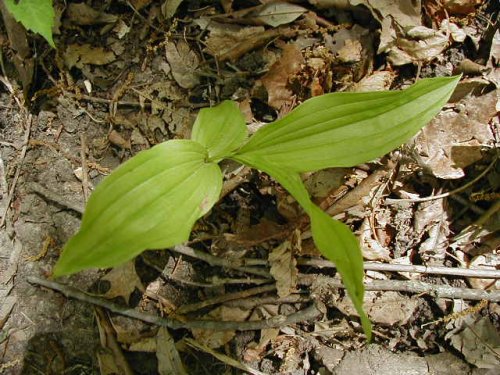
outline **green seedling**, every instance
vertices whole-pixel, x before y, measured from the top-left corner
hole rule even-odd
[[[248,139],[245,121],[235,102],[226,101],[215,107],[201,110],[194,124],[191,140],[170,140],[138,154],[120,166],[97,187],[89,199],[79,232],[66,244],[54,271],[54,276],[68,275],[90,267],[112,267],[131,259],[147,249],[167,248],[186,241],[196,220],[208,212],[219,199],[223,177],[218,164],[222,159],[231,159],[268,173],[296,199],[310,217],[313,237],[317,247],[325,257],[334,262],[350,297],[360,316],[366,336],[371,338],[371,324],[363,309],[363,259],[357,239],[346,225],[331,218],[313,203],[300,177],[300,173],[333,167],[348,167],[372,160],[385,154],[407,141],[435,116],[449,98],[460,77],[424,79],[403,91],[359,93],[331,93],[308,100],[281,119],[265,126]]]

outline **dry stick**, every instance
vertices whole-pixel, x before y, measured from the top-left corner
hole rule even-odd
[[[364,270],[388,272],[401,272],[418,273],[467,277],[482,278],[500,279],[500,270],[475,269],[468,269],[445,267],[432,267],[416,265],[393,264],[389,264],[370,262],[364,262]],[[300,265],[322,268],[336,268],[335,264],[327,260],[315,259],[299,258],[297,263]]]
[[[269,328],[277,328],[317,318],[321,313],[318,309],[315,304],[297,312],[289,315],[278,315],[271,318],[255,321],[224,321],[202,320],[194,320],[185,322],[170,318],[162,318],[153,314],[143,313],[127,306],[122,306],[102,298],[93,296],[73,287],[65,285],[52,281],[33,276],[28,276],[27,281],[32,284],[39,285],[59,292],[69,298],[73,298],[83,302],[102,307],[112,312],[135,319],[163,327],[174,329],[201,329],[219,331],[235,330],[238,331],[259,330]]]
[[[424,202],[444,198],[449,196],[463,191],[473,185],[488,173],[494,166],[499,157],[495,156],[493,160],[484,171],[475,178],[463,186],[449,192],[437,195],[427,197],[419,198],[399,199],[395,199],[387,198],[385,201],[386,204],[396,204],[404,202]]]
[[[176,314],[184,314],[199,310],[200,309],[217,304],[225,302],[242,298],[245,298],[259,294],[269,292],[276,290],[276,285],[267,285],[253,288],[237,292],[224,294],[210,299],[195,303],[184,305],[180,307],[176,310]]]
[[[249,373],[253,375],[266,375],[266,374],[258,370],[252,368],[222,353],[216,351],[207,346],[201,344],[194,340],[189,338],[182,339],[188,345],[198,350],[200,350],[209,354],[216,358],[220,361],[228,365]]]
[[[266,278],[271,278],[269,272],[265,270],[248,267],[244,267],[236,265],[229,261],[198,250],[192,248],[184,245],[178,245],[170,249],[178,253],[191,257],[202,260],[212,265],[233,269],[238,271],[252,274],[260,276]]]
[[[493,302],[500,302],[500,291],[451,287],[452,286],[430,284],[418,281],[410,280],[406,281],[396,280],[375,280],[365,284],[365,290],[370,291],[396,291],[421,294],[419,293],[425,293],[437,298],[465,299],[466,300],[487,300]],[[299,283],[303,285],[311,285],[318,279],[318,275],[302,275],[299,275]],[[341,281],[328,277],[327,285],[333,288],[345,288]]]
[[[16,185],[19,178],[27,150],[31,130],[32,122],[32,116],[30,113],[27,119],[27,126],[24,137],[22,150],[21,153],[15,175],[13,179],[7,200],[6,199],[4,210],[2,214],[2,218],[0,220],[0,229],[5,223],[7,214],[9,209],[10,203],[13,197]]]

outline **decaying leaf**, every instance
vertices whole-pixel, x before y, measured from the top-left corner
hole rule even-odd
[[[449,37],[441,31],[438,31],[421,26],[416,26],[406,30],[405,34],[398,37],[395,44],[388,49],[389,52],[388,59],[393,65],[398,66],[420,61],[429,61],[440,55],[447,46],[449,41]]]
[[[196,341],[210,348],[217,348],[227,343],[232,340],[236,333],[235,331],[218,331],[199,329],[192,329],[192,333]],[[249,316],[251,312],[250,310],[246,310],[236,307],[219,306],[211,311],[211,312],[204,316],[204,319],[210,320],[229,321],[245,321]]]
[[[79,25],[84,26],[101,24],[112,23],[116,22],[119,18],[117,16],[103,12],[95,10],[87,4],[83,3],[70,3],[66,9],[65,18],[65,22],[66,20],[75,25]]]
[[[75,66],[80,69],[84,67],[85,64],[98,65],[105,65],[115,61],[116,57],[112,51],[107,51],[101,47],[95,47],[88,44],[78,45],[80,44],[70,44],[64,52],[64,62],[69,70]]]
[[[396,39],[396,30],[414,26],[421,26],[421,0],[391,0],[387,1],[361,0],[309,0],[309,2],[319,8],[334,8],[345,9],[354,11],[356,7],[363,6],[369,9],[375,19],[379,21],[382,27],[380,39],[380,44],[377,53],[387,52]]]
[[[234,48],[238,44],[249,38],[253,37],[255,34],[264,32],[265,30],[263,26],[246,27],[233,24],[227,24],[218,22],[205,18],[201,18],[194,21],[201,29],[209,31],[209,35],[205,41],[206,48],[205,51],[214,56],[220,57]]]
[[[199,59],[197,54],[191,49],[187,43],[182,40],[176,43],[170,42],[165,45],[166,52],[166,57],[171,69],[173,76],[176,81],[182,88],[189,89],[194,87],[199,84],[200,81],[197,73],[197,69],[199,65]]]
[[[269,255],[269,262],[271,266],[270,273],[276,281],[276,286],[278,294],[281,298],[285,297],[296,291],[296,288],[298,273],[296,266],[297,262],[294,255],[297,245],[293,245],[298,241],[286,241],[272,250]]]
[[[141,291],[145,290],[142,283],[135,270],[135,266],[133,261],[129,261],[122,265],[114,268],[107,274],[100,279],[110,283],[110,288],[103,296],[107,298],[123,297],[128,304],[131,295],[136,288]]]
[[[488,253],[490,254],[479,255],[473,258],[469,265],[469,269],[482,269],[495,270],[499,269],[500,265],[500,255],[493,253]],[[488,279],[472,278],[468,278],[468,282],[470,283],[471,287],[478,289],[485,289],[489,288],[496,289],[500,289],[500,280],[496,279]]]
[[[307,11],[306,9],[298,5],[279,1],[277,2],[271,2],[263,5],[249,15],[253,21],[257,21],[270,26],[275,27],[285,24],[291,23]]]
[[[304,59],[300,50],[295,44],[285,44],[282,49],[283,51],[281,58],[276,63],[272,65],[269,71],[262,78],[262,84],[266,87],[268,94],[268,104],[274,108],[279,109],[284,105],[291,102],[293,99],[291,90],[287,87],[289,78],[299,71],[301,66],[304,62]]]
[[[488,123],[492,117],[496,115],[497,92],[494,91],[479,97],[467,97],[458,103],[454,111],[443,111],[429,123],[417,137],[415,142],[423,163],[436,177],[446,179],[456,179],[464,176],[464,168],[468,166],[482,158],[481,149],[483,145],[490,145],[495,140]]]
[[[500,336],[497,329],[488,316],[484,316],[473,324],[464,328],[464,330],[452,336],[451,341],[452,345],[463,354],[466,360],[479,368],[488,369],[499,368],[500,363],[499,359],[500,355]]]

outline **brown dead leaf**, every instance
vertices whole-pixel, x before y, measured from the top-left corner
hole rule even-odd
[[[287,88],[290,77],[297,73],[300,69],[302,64],[304,63],[304,59],[300,50],[295,44],[285,44],[282,48],[282,56],[276,63],[272,65],[270,69],[261,79],[268,93],[268,104],[276,109],[280,109],[283,105],[290,104],[293,99],[291,90]]]
[[[70,44],[64,52],[64,62],[69,70],[75,66],[79,68],[83,68],[85,64],[98,65],[105,65],[115,61],[116,57],[112,51],[107,51],[101,47],[95,47],[88,44],[78,45],[80,44]]]
[[[192,329],[192,333],[196,341],[211,348],[217,348],[227,343],[232,340],[236,333],[235,331],[218,331],[199,329]],[[214,309],[202,318],[208,320],[231,321],[245,321],[249,316],[251,312],[250,310],[244,310],[240,308],[234,307],[221,306]]]
[[[135,266],[133,261],[129,261],[122,265],[114,268],[107,274],[100,279],[110,282],[110,288],[103,296],[107,298],[123,297],[128,304],[131,295],[137,287],[141,291],[145,290],[135,270]]]
[[[290,241],[286,241],[272,250],[269,255],[269,262],[271,266],[270,273],[276,281],[277,294],[282,298],[289,296],[292,293],[296,291],[297,279],[298,276],[297,261],[294,255],[297,247],[300,248],[300,245],[295,245]],[[293,242],[298,242],[294,240]]]
[[[198,85],[200,81],[197,71],[199,64],[199,60],[198,56],[185,41],[181,40],[176,43],[168,42],[165,47],[166,51],[166,57],[171,69],[172,74],[177,83],[183,88],[188,89],[192,88]]]
[[[457,104],[454,111],[443,111],[431,121],[416,138],[416,147],[426,168],[439,178],[448,179],[457,179],[464,176],[464,168],[468,166],[482,158],[481,149],[484,145],[491,145],[494,141],[494,136],[488,124],[491,119],[496,115],[497,92],[494,91],[480,97],[466,97]]]

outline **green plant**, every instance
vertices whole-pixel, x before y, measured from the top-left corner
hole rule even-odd
[[[323,255],[335,263],[350,296],[360,316],[367,337],[371,336],[371,325],[362,308],[363,294],[363,260],[357,239],[346,225],[333,219],[312,203],[299,174],[324,168],[352,166],[383,155],[405,142],[430,120],[448,100],[460,77],[424,79],[404,91],[360,93],[333,93],[313,98],[305,102],[283,118],[260,129],[246,142],[247,131],[243,117],[235,102],[227,101],[213,108],[201,110],[194,124],[191,140],[170,140],[140,153],[119,167],[96,188],[88,202],[80,230],[66,245],[54,271],[54,276],[73,273],[89,267],[111,267],[131,259],[146,249],[166,248],[188,240],[193,224],[217,202],[222,187],[222,173],[217,163],[226,157],[266,172],[286,188],[310,216],[312,232],[316,245]]]
[[[16,3],[15,0],[4,0],[7,9],[18,22],[22,23],[25,28],[30,30],[43,36],[51,46],[55,48],[55,46],[52,35],[52,29],[54,25],[55,15],[52,3],[52,0],[21,0]]]

